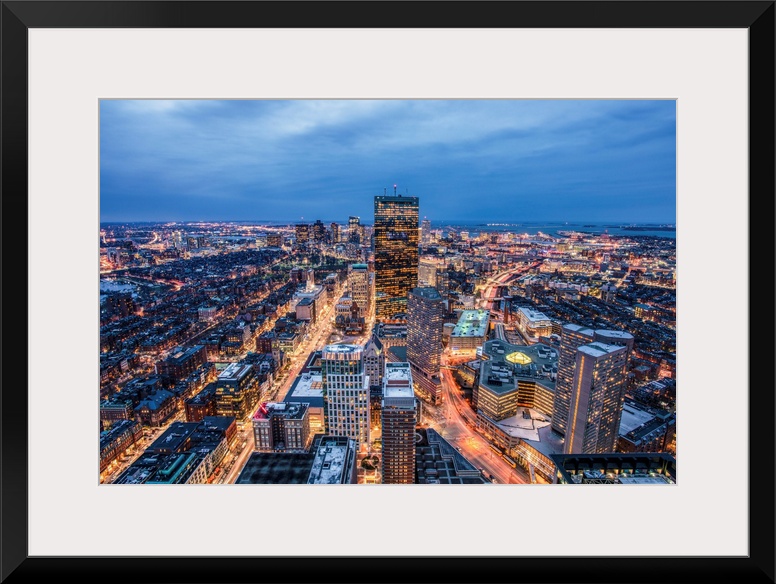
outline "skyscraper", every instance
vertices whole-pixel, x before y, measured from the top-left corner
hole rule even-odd
[[[627,373],[627,359],[633,347],[634,340],[633,336],[626,332],[613,330],[595,330],[570,323],[562,325],[558,362],[558,371],[553,405],[552,428],[562,434],[567,434],[570,417],[570,409],[578,365],[578,351],[579,347],[596,342],[612,345],[620,345],[626,348],[625,357],[620,374],[623,380],[622,389],[623,396],[619,396],[620,405],[624,399],[624,380]]]
[[[369,441],[370,418],[369,385],[368,378],[365,374],[362,359],[363,350],[361,346],[345,344],[327,345],[322,352],[321,364],[322,368],[322,380],[326,402],[328,425],[328,434],[334,436],[343,436],[355,439],[360,446],[368,445]]]
[[[300,223],[295,225],[296,244],[301,245],[306,244],[310,239],[310,224]]]
[[[330,229],[331,243],[334,244],[339,243],[340,239],[339,224],[333,221],[330,225]]]
[[[407,312],[407,300],[410,290],[417,287],[419,258],[418,237],[419,198],[397,195],[392,196],[382,195],[374,198],[375,284],[375,299],[376,319],[381,320],[390,320],[395,314]]]
[[[382,484],[415,484],[415,438],[416,410],[410,366],[408,362],[394,362],[386,364],[383,382],[383,393],[381,414],[382,426]]]
[[[414,384],[420,395],[436,402],[441,399],[441,389],[439,377],[442,346],[442,338],[446,309],[441,295],[434,287],[419,287],[411,290],[408,299],[407,324],[407,359],[411,365]]]
[[[359,316],[367,316],[371,303],[371,294],[370,275],[367,264],[350,264],[348,271],[348,286],[352,300],[357,304],[359,311]]]
[[[322,221],[318,218],[311,226],[311,237],[314,241],[318,242],[322,242],[325,238],[326,230],[325,226]]]
[[[421,225],[421,242],[424,246],[431,242],[431,222],[427,218],[423,218]]]
[[[349,242],[357,245],[361,243],[361,233],[360,218],[356,216],[350,216],[348,223],[348,240]]]
[[[576,362],[571,392],[570,411],[564,443],[564,454],[597,454],[614,452],[620,423],[626,380],[625,372],[629,349],[625,346],[609,345],[599,341],[578,347],[576,354]]]

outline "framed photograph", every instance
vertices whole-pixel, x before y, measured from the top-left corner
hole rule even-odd
[[[699,582],[774,582],[773,256],[774,244],[774,7],[773,1],[521,2],[213,2],[201,1],[2,1],[2,180],[4,301],[0,579],[9,583],[73,578],[83,582],[238,582],[269,579],[298,582],[428,581]],[[235,479],[239,446],[223,482],[242,484],[158,484],[140,484],[99,461],[97,429],[101,314],[96,266],[148,261],[149,257],[105,244],[128,233],[105,222],[203,220],[287,213],[290,198],[298,223],[281,243],[291,254],[317,233],[315,219],[341,223],[346,233],[367,233],[351,221],[353,193],[327,203],[270,181],[295,167],[294,155],[325,162],[304,183],[311,194],[335,173],[376,177],[362,198],[374,201],[376,241],[385,208],[414,198],[416,188],[434,192],[436,208],[465,209],[472,222],[537,220],[549,201],[529,183],[543,165],[541,151],[572,134],[580,140],[565,151],[567,177],[550,167],[565,211],[581,204],[583,190],[606,198],[629,197],[640,223],[675,229],[675,304],[676,458],[673,484],[595,484],[329,485]],[[412,150],[428,158],[468,139],[466,162],[418,185],[388,184],[393,147],[434,133],[435,139]],[[212,246],[229,246],[236,232],[213,237],[168,226],[135,234],[158,258],[196,257]],[[645,159],[661,151],[666,166],[630,164],[613,147],[591,160],[583,136],[604,132],[622,151],[636,142]],[[505,138],[526,171],[507,185],[489,184],[488,159]],[[304,133],[290,157],[260,149],[256,139],[280,128]],[[668,176],[675,191],[673,221],[658,217],[647,193]],[[204,120],[245,147],[218,153],[204,128]],[[346,141],[359,158],[336,169],[322,153]],[[339,336],[359,342],[360,312],[342,310]],[[168,362],[149,363],[168,390],[186,377]],[[369,445],[359,476],[387,472]],[[532,111],[473,109],[485,104],[535,105]],[[294,310],[312,320],[314,301],[302,295]],[[269,228],[250,233],[253,248],[267,247]],[[368,263],[357,244],[332,252]],[[260,440],[260,423],[238,429],[244,439]],[[385,292],[379,310],[402,319]],[[216,302],[197,313],[205,333]],[[315,286],[308,272],[296,274],[312,299]],[[530,131],[506,121],[522,114],[533,121]],[[217,379],[240,377],[226,359]],[[221,177],[219,187],[202,188],[198,176]],[[430,426],[445,420],[445,410],[428,409]],[[511,475],[487,472],[485,482],[508,483]],[[472,296],[463,308],[484,308],[488,299]],[[377,123],[372,110],[388,104],[394,109]],[[404,245],[400,230],[391,228],[389,245]],[[457,225],[454,241],[466,242],[471,234]],[[245,330],[257,315],[243,307]],[[620,192],[608,171],[619,165]],[[112,300],[110,312],[135,310]],[[306,118],[287,104],[310,106]],[[218,156],[248,163],[219,165]],[[635,135],[628,131],[634,119],[644,128]],[[518,367],[531,356],[510,354]],[[606,115],[586,113],[600,103]],[[257,193],[249,204],[241,188]],[[359,115],[371,125],[356,129]],[[153,403],[141,415],[155,417]],[[131,130],[143,127],[144,141]]]

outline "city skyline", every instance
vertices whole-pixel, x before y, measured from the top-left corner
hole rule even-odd
[[[369,221],[373,196],[396,193],[421,198],[420,217],[440,221],[599,221],[674,224],[676,220],[676,117],[674,100],[101,100],[100,105],[100,216],[102,222],[166,221],[343,221],[338,208]]]

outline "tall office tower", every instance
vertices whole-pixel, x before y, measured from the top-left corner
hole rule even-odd
[[[431,223],[429,219],[424,218],[421,224],[421,243],[424,245],[428,245],[431,241]]]
[[[418,234],[419,198],[414,197],[396,195],[392,196],[374,196],[374,231],[375,249],[374,253],[375,269],[375,307],[377,320],[390,320],[398,313],[407,313],[407,298],[410,291],[417,286],[419,257]]]
[[[365,374],[369,377],[369,383],[371,388],[381,388],[386,359],[383,345],[374,331],[365,345],[362,357],[364,365]]]
[[[321,360],[322,380],[326,402],[329,435],[349,437],[357,441],[360,447],[368,445],[370,433],[370,403],[369,380],[364,371],[362,358],[363,350],[361,346],[345,344],[327,345],[323,350]]]
[[[441,400],[441,382],[439,378],[442,347],[442,339],[446,310],[442,295],[434,287],[419,287],[411,290],[408,297],[407,326],[407,359],[411,365],[414,384],[421,396],[426,397],[435,403]]]
[[[348,270],[348,287],[352,300],[357,304],[359,312],[359,316],[364,317],[368,314],[371,302],[371,294],[370,275],[367,264],[351,264]]]
[[[325,226],[321,220],[317,219],[311,226],[311,237],[314,241],[318,242],[322,242],[325,238],[326,230]]]
[[[331,244],[335,244],[339,243],[340,239],[340,233],[339,224],[333,222],[330,224]]]
[[[307,243],[310,239],[310,225],[308,224],[300,223],[295,226],[296,243],[300,245]]]
[[[606,344],[601,342],[595,342],[578,347],[576,353],[576,361],[572,386],[569,416],[563,450],[564,454],[597,454],[614,452],[621,418],[626,382],[626,368],[629,352],[627,346]]]
[[[350,216],[348,223],[348,241],[357,245],[361,243],[361,233],[360,218],[356,216]]]
[[[623,331],[605,330],[595,330],[570,323],[562,325],[558,362],[558,370],[553,407],[552,428],[565,436],[567,430],[577,357],[577,348],[598,341],[606,344],[621,345],[626,346],[628,356],[633,347],[634,339],[632,335]]]
[[[406,362],[386,363],[383,381],[383,391],[381,415],[382,431],[382,484],[415,484],[415,439],[416,409],[410,364]]]

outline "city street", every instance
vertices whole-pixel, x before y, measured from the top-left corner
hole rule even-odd
[[[494,477],[494,482],[506,484],[518,484],[531,483],[527,472],[519,466],[513,469],[474,428],[475,422],[475,415],[460,393],[451,371],[443,368],[441,372],[444,401],[442,408],[442,421],[438,427],[432,426],[444,438],[453,445],[476,467],[481,469],[486,478]]]

